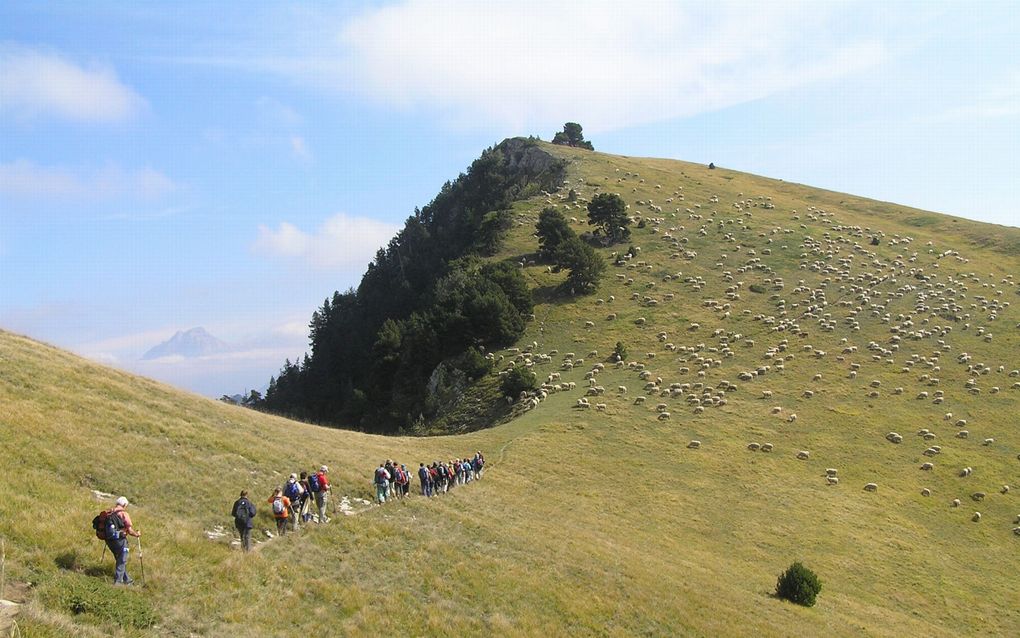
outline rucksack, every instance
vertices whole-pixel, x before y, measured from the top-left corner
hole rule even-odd
[[[309,490],[314,493],[321,492],[321,485],[317,474],[312,474],[308,476]]]
[[[301,491],[300,485],[296,482],[292,483],[288,482],[284,489],[284,496],[288,497],[292,501],[297,499],[300,495]]]
[[[383,468],[381,467],[376,469],[376,485],[385,485],[388,480],[388,472]]]
[[[275,498],[272,504],[272,510],[273,514],[277,516],[282,515],[285,511],[285,506],[282,498]]]
[[[124,525],[123,521],[119,514],[116,514],[112,511],[102,511],[92,520],[92,525],[97,537],[102,540],[114,540],[122,538],[123,534],[122,530]]]

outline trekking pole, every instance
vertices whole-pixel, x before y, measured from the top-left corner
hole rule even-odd
[[[141,545],[140,536],[137,536],[136,538],[139,556],[139,564],[141,575],[142,586],[145,587],[145,582],[144,565],[143,554]]]

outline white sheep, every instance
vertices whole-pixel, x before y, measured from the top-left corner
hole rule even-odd
[[[974,512],[974,513],[971,520],[974,522],[978,522],[982,519],[982,514],[979,512]]]
[[[637,396],[634,401],[634,405],[640,405],[644,403],[645,401],[645,397],[643,396]]]
[[[658,420],[662,421],[670,419],[670,413],[668,412],[662,412],[657,416]]]
[[[688,443],[687,447],[690,449],[699,449],[701,446],[701,441],[697,440],[692,440]]]
[[[774,448],[773,444],[771,443],[764,443],[761,447],[761,451],[766,452],[772,452]]]
[[[876,492],[879,486],[875,483],[868,483],[862,488],[866,491],[872,492]]]
[[[810,457],[810,452],[805,450],[802,450],[797,453],[796,458],[800,460],[806,460]]]

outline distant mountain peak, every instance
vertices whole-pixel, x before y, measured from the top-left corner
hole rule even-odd
[[[222,352],[228,350],[228,345],[210,334],[202,327],[196,327],[185,331],[179,331],[172,337],[148,350],[141,358],[147,360],[170,356],[179,356],[187,358],[194,358]]]

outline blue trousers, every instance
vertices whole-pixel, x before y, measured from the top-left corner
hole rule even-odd
[[[107,545],[115,559],[114,584],[122,583],[126,584],[132,582],[126,571],[126,565],[128,560],[129,548],[127,538],[122,539],[110,539],[106,541]]]

